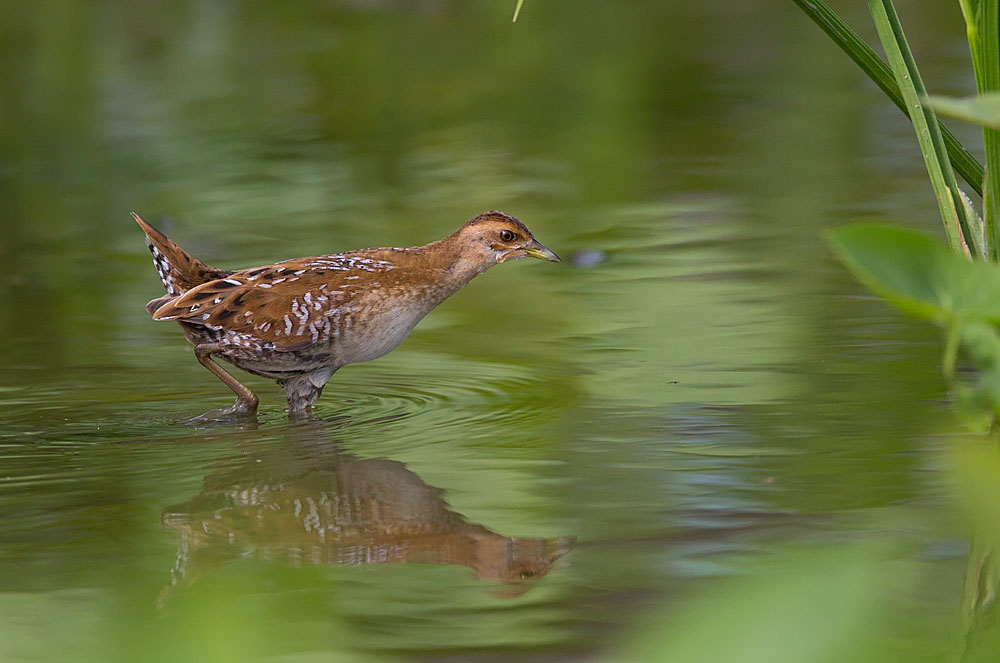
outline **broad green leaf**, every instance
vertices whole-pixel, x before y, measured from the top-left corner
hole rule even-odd
[[[963,98],[933,95],[927,96],[926,101],[938,114],[994,128],[1000,128],[1000,92],[992,92]]]
[[[977,320],[1000,323],[1000,267],[986,262],[972,262],[948,249],[944,244],[925,234],[901,228],[881,225],[860,224],[837,229],[829,234],[834,251],[860,281],[903,311],[947,326],[956,322]]]

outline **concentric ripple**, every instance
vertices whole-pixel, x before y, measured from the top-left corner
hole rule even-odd
[[[510,430],[523,429],[552,420],[558,407],[559,391],[539,373],[520,365],[478,362],[435,354],[419,354],[382,366],[373,365],[352,371],[350,366],[332,380],[316,408],[317,417],[325,419],[342,417],[350,428],[384,425],[387,421],[406,419],[409,432],[419,431],[445,437],[496,436],[498,427]]]

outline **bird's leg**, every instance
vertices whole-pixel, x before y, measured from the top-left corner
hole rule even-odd
[[[308,412],[314,402],[319,398],[326,383],[337,369],[334,368],[321,368],[284,380],[279,380],[279,384],[285,389],[290,417],[297,418]]]
[[[219,351],[220,345],[216,343],[208,343],[206,344],[197,344],[194,349],[196,357],[201,364],[215,375],[236,394],[237,399],[233,405],[229,407],[210,411],[203,414],[197,419],[219,419],[242,415],[253,415],[256,411],[259,401],[255,394],[214,361],[211,357],[212,353]]]

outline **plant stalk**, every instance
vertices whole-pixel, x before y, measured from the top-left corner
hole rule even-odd
[[[868,0],[869,7],[891,68],[916,132],[918,141],[937,200],[945,231],[952,249],[957,252],[963,252],[963,246],[967,241],[971,256],[979,260],[985,256],[984,247],[976,242],[977,234],[973,232],[954,174],[937,118],[932,109],[924,105],[923,100],[926,96],[926,91],[891,0]]]
[[[974,67],[976,71],[977,87],[981,94],[1000,91],[1000,10],[998,10],[998,0],[979,0],[978,35],[981,46],[978,67],[973,54]],[[983,203],[985,227],[990,260],[1000,263],[1000,130],[983,126],[983,135],[985,170],[984,197]]]

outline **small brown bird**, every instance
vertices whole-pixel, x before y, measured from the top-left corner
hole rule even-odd
[[[341,367],[381,357],[400,345],[419,321],[444,300],[494,264],[525,257],[561,262],[557,255],[537,241],[520,219],[494,210],[478,215],[446,238],[415,248],[375,248],[288,260],[265,266],[231,271],[204,265],[134,213],[133,217],[145,233],[154,264],[167,293],[145,305],[154,320],[177,320],[194,349],[198,361],[234,391],[238,399],[232,406],[202,415],[214,418],[255,413],[259,398],[212,359],[217,356],[250,373],[275,379],[286,391],[289,413],[300,413],[311,407],[332,375]]]

